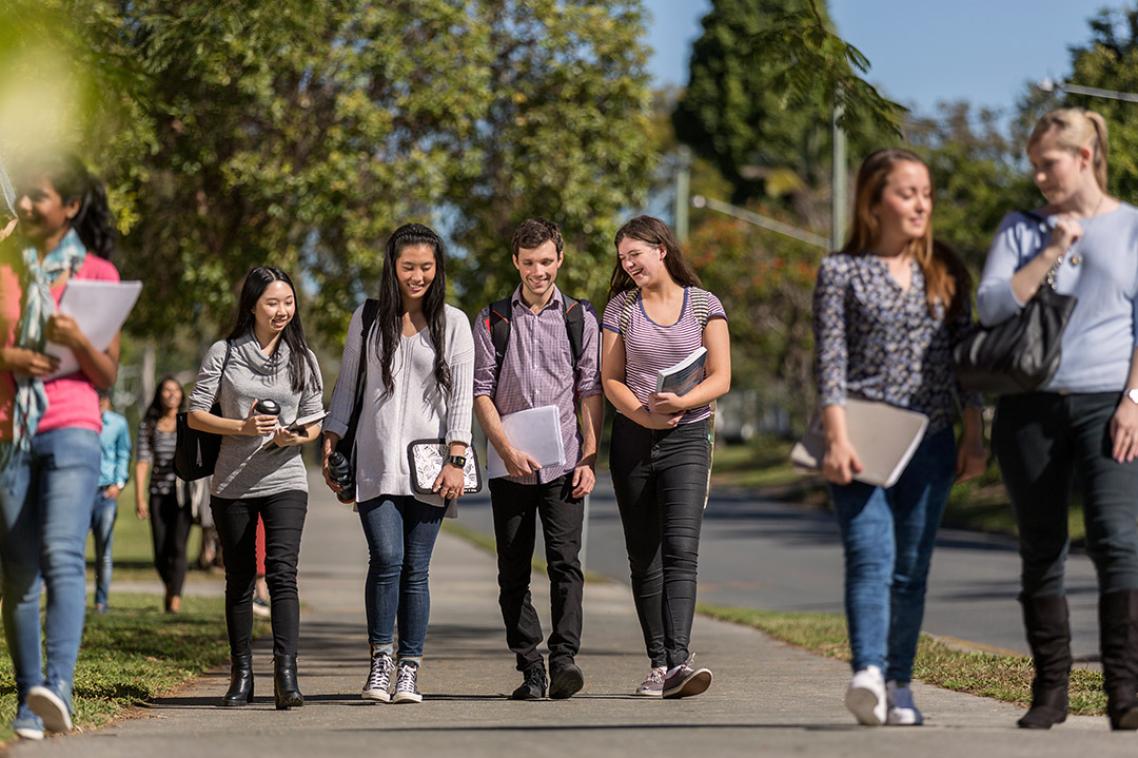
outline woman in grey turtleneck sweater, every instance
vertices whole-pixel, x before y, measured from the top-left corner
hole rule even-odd
[[[223,435],[213,479],[211,507],[224,550],[226,570],[226,617],[231,653],[231,684],[221,703],[226,706],[244,705],[252,700],[254,690],[251,657],[252,600],[256,569],[254,546],[258,518],[264,521],[267,547],[266,570],[271,597],[274,644],[274,697],[277,709],[304,705],[296,680],[296,654],[299,631],[299,606],[296,577],[301,535],[308,502],[307,483],[300,447],[319,436],[322,405],[322,381],[316,358],[306,345],[294,288],[287,274],[275,267],[257,267],[247,275],[240,298],[235,326],[227,340],[215,343],[206,354],[190,402],[189,425],[198,430]],[[278,415],[256,414],[255,407],[259,401],[272,401],[280,407]],[[297,431],[289,431],[297,421],[315,418]],[[215,400],[220,406],[220,416],[210,412]]]

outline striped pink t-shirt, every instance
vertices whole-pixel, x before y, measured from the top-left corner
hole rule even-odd
[[[37,432],[45,432],[62,428],[80,428],[100,432],[102,425],[97,393],[91,382],[80,371],[45,383],[48,406],[38,425]],[[8,255],[0,263],[0,335],[4,346],[15,345],[23,298],[23,293],[17,264],[13,264]],[[0,372],[0,440],[12,440],[12,418],[15,384],[12,372]],[[76,279],[119,281],[118,271],[112,263],[94,254],[88,254],[75,274]],[[53,287],[52,292],[57,304],[62,296],[65,285]]]
[[[602,328],[622,335],[625,349],[625,383],[642,405],[647,406],[648,397],[655,392],[657,371],[676,365],[703,344],[701,328],[692,310],[691,297],[692,288],[687,287],[684,294],[684,301],[679,319],[671,326],[654,323],[645,311],[639,289],[631,289],[614,297],[606,306],[603,314]],[[686,411],[680,423],[684,424],[702,421],[710,416],[710,406],[706,405]],[[721,302],[714,294],[708,293],[709,320],[727,317]],[[626,300],[631,297],[635,300],[627,335],[621,333],[621,316]]]

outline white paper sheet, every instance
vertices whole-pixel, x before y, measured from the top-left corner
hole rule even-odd
[[[538,461],[542,467],[565,465],[565,453],[560,424],[560,412],[556,406],[542,406],[502,416],[501,421],[507,437],[511,445],[527,453]],[[493,445],[487,444],[487,465],[489,478],[505,477],[508,473],[504,462]]]
[[[57,311],[75,318],[79,327],[97,350],[105,350],[121,329],[137,300],[142,288],[141,281],[114,282],[97,280],[76,280],[68,281]],[[44,351],[61,359],[59,368],[47,378],[52,379],[79,371],[79,364],[72,351],[64,346],[49,342]]]

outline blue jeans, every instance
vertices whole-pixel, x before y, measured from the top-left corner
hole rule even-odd
[[[845,604],[854,672],[873,664],[885,672],[885,678],[905,685],[910,681],[923,615],[928,573],[937,530],[955,475],[955,443],[951,427],[926,435],[896,484],[888,490],[859,482],[829,486],[843,541],[845,560]]]
[[[418,659],[422,657],[430,613],[429,564],[445,509],[422,503],[409,496],[382,496],[359,504],[358,511],[369,548],[369,566],[365,591],[365,602],[369,641],[376,650],[393,651],[393,632],[397,619],[399,635],[398,657],[402,659]]]
[[[69,701],[84,622],[85,600],[85,546],[100,469],[101,447],[95,431],[64,428],[35,435],[28,453],[16,453],[0,477],[0,555],[3,565],[3,617],[5,633],[15,673],[18,701],[22,705],[30,688],[43,683]],[[47,585],[46,634],[46,674],[42,666],[41,649],[40,598],[41,581]]]
[[[90,528],[93,534],[95,549],[95,578],[96,582],[95,603],[97,607],[106,607],[113,568],[112,553],[113,531],[117,516],[117,498],[109,498],[104,495],[104,487],[99,487],[96,492],[90,522]]]

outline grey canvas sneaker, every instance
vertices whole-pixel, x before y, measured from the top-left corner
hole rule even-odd
[[[390,689],[391,677],[395,667],[391,656],[386,653],[377,653],[371,657],[371,663],[369,675],[362,690],[361,697],[366,700],[370,700],[387,703],[391,701]]]
[[[422,696],[417,687],[417,674],[420,666],[412,661],[401,660],[398,665],[398,669],[394,695],[391,702],[396,703],[422,703]]]

